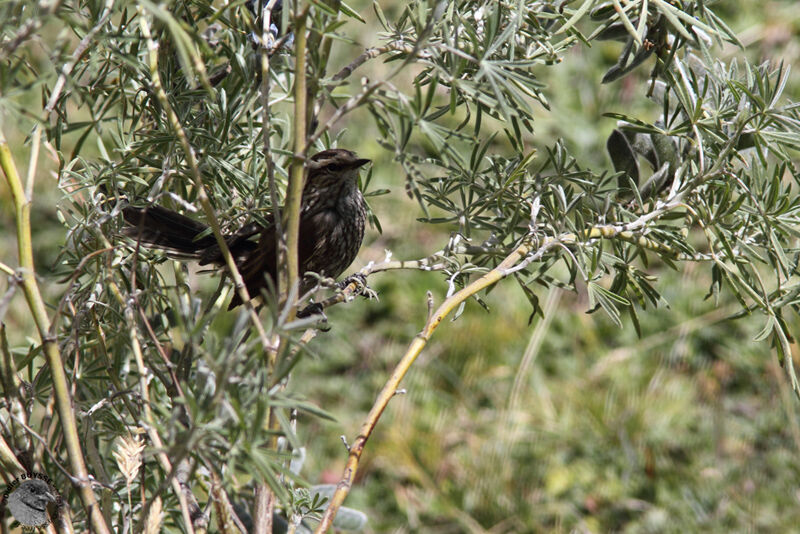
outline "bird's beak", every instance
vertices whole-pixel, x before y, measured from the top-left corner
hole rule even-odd
[[[47,498],[48,501],[52,502],[56,502],[57,500],[55,496],[51,493],[50,492],[46,492],[42,495]]]
[[[355,168],[359,168],[369,163],[371,163],[371,160],[367,159],[357,159],[353,164],[354,169]]]

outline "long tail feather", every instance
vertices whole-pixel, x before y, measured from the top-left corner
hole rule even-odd
[[[145,208],[138,208],[130,206],[123,208],[123,217],[130,226],[123,229],[123,233],[145,245],[151,247],[160,248],[182,257],[193,258],[199,258],[203,251],[216,243],[213,235],[208,235],[198,238],[200,234],[207,230],[207,226],[186,216],[159,206],[152,205]]]
[[[197,237],[208,230],[208,226],[186,216],[159,206],[154,205],[144,208],[128,206],[123,209],[123,216],[128,225],[122,233],[147,247],[158,248],[166,251],[168,255],[177,259],[194,259],[199,260],[200,265],[213,264],[220,266],[224,265],[224,260],[214,236],[210,234]],[[258,253],[258,244],[251,239],[265,229],[252,222],[232,234],[224,236],[226,243],[239,269],[243,269],[243,275],[251,296],[258,296],[261,287],[265,286],[264,274],[268,274],[274,279],[275,274],[274,243],[266,241],[265,249]],[[264,239],[274,241],[274,227],[269,227]],[[235,294],[229,309],[239,305],[242,300]]]

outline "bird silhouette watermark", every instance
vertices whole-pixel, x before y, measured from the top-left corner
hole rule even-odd
[[[23,532],[34,532],[50,523],[47,507],[52,503],[56,509],[61,507],[62,503],[61,495],[54,489],[51,479],[46,475],[34,472],[27,472],[15,478],[5,489],[2,499],[2,504],[20,524]]]

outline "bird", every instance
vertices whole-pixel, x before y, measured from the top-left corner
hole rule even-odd
[[[50,486],[43,480],[33,478],[24,481],[8,497],[7,506],[15,519],[22,525],[26,527],[39,527],[50,523],[46,508],[49,502],[56,502],[56,498],[50,490]]]
[[[366,203],[357,183],[359,169],[370,162],[349,150],[336,148],[322,151],[309,158],[306,167],[306,179],[301,201],[299,228],[298,261],[300,275],[312,272],[324,277],[336,278],[354,261],[363,240],[367,216]],[[122,233],[149,248],[158,248],[177,259],[197,259],[201,265],[211,264],[224,267],[224,260],[214,236],[208,232],[208,226],[187,216],[157,205],[138,207],[128,205],[122,209],[124,219],[127,224]],[[224,237],[251,298],[259,296],[263,290],[276,285],[278,253],[274,214],[268,214],[265,218],[269,222],[266,226],[251,222]],[[316,278],[309,276],[302,276],[299,293],[305,293],[316,285]],[[229,303],[229,310],[243,303],[238,292]]]

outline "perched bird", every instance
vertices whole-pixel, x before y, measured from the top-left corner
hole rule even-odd
[[[37,527],[46,525],[49,521],[46,508],[49,502],[56,502],[56,498],[51,491],[49,486],[45,481],[38,479],[29,479],[22,482],[8,497],[7,506],[14,518],[22,525],[26,527]]]
[[[365,201],[357,185],[358,169],[371,161],[359,158],[350,150],[332,149],[320,152],[311,157],[307,165],[307,176],[301,203],[298,256],[300,274],[315,272],[322,276],[336,278],[354,261],[362,242],[367,217]],[[123,215],[129,226],[123,230],[124,234],[149,247],[163,249],[177,259],[198,259],[201,265],[212,264],[223,266],[224,261],[214,236],[210,234],[197,237],[208,230],[208,226],[186,216],[159,206],[136,207],[128,206],[123,209]],[[224,237],[250,294],[253,299],[268,286],[267,278],[276,284],[278,252],[274,222],[265,226],[251,223]],[[301,293],[313,287],[315,279],[306,275],[301,282]],[[237,293],[229,304],[229,310],[243,302]]]

